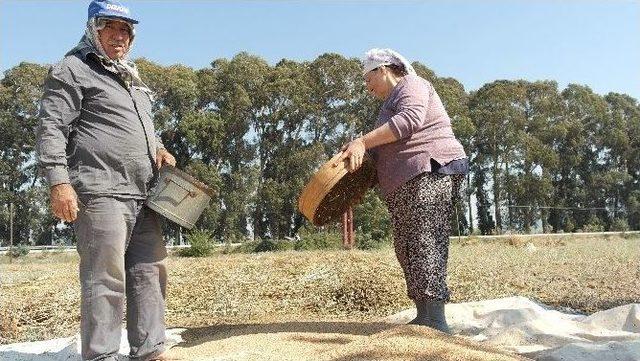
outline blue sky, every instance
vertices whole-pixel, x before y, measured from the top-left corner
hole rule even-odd
[[[586,84],[601,95],[611,91],[626,93],[640,100],[640,0],[576,1],[505,1],[265,1],[138,1],[127,2],[141,20],[132,57],[142,56],[164,65],[180,63],[197,68],[206,67],[213,59],[232,56],[243,50],[262,57],[272,64],[283,58],[300,61],[311,60],[326,52],[334,52],[349,57],[359,57],[370,47],[392,47],[409,59],[420,61],[441,76],[455,77],[469,90],[475,90],[485,83],[499,79],[556,80],[562,88],[569,83]],[[0,0],[0,72],[21,62],[54,63],[78,41],[83,31],[88,1],[62,1]]]

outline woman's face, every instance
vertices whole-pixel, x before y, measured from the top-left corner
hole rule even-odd
[[[389,85],[387,81],[385,81],[385,67],[379,67],[372,70],[365,74],[364,78],[367,89],[373,96],[379,99],[385,99],[389,91]]]

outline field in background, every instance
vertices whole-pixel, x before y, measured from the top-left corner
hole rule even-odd
[[[392,250],[387,248],[375,251],[293,251],[252,254],[219,254],[204,258],[168,258],[169,278],[167,324],[171,327],[191,327],[227,323],[268,322],[294,320],[336,320],[371,321],[409,307],[410,301],[405,294],[404,280]],[[555,307],[567,307],[587,313],[629,303],[640,302],[640,238],[637,234],[624,237],[617,236],[546,238],[508,237],[489,241],[470,238],[452,242],[449,273],[453,303],[518,295],[528,297]],[[67,336],[77,333],[79,325],[79,288],[77,274],[78,257],[75,253],[47,252],[10,260],[7,256],[0,256],[0,343],[20,342]]]

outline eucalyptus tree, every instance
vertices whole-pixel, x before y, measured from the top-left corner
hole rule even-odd
[[[605,156],[604,131],[608,123],[607,105],[603,98],[595,93],[588,87],[571,83],[561,94],[567,111],[562,123],[557,128],[562,129],[563,137],[558,143],[558,153],[561,154],[560,175],[556,183],[559,190],[560,199],[567,205],[577,209],[567,213],[563,226],[564,231],[572,231],[585,228],[585,226],[598,227],[607,219],[606,200],[603,196],[603,190],[598,184],[598,180],[607,170],[603,157]]]
[[[0,231],[5,237],[5,243],[25,243],[39,239],[50,233],[55,220],[39,208],[36,201],[41,198],[44,186],[36,181],[38,170],[36,165],[34,152],[35,138],[34,130],[37,123],[37,112],[39,99],[42,95],[43,84],[47,71],[46,66],[24,62],[6,71],[0,83],[0,153],[0,216]],[[45,207],[49,204],[45,203],[40,206]]]
[[[262,58],[242,52],[230,59],[215,59],[209,68],[198,71],[199,106],[199,115],[189,122],[185,123],[185,129],[190,129],[190,134],[200,139],[200,146],[204,163],[215,168],[219,175],[219,190],[217,201],[220,214],[215,231],[216,235],[227,240],[239,239],[249,236],[251,230],[256,224],[254,215],[257,192],[262,181],[259,176],[261,163],[257,159],[259,136],[255,127],[263,113],[267,102],[267,86],[270,67]],[[195,123],[206,124],[209,128],[204,129]],[[205,123],[196,119],[206,117]]]
[[[608,106],[611,125],[606,133],[605,144],[609,147],[610,151],[607,156],[611,173],[609,179],[611,186],[609,195],[610,205],[613,209],[613,222],[612,227],[621,230],[628,228],[636,229],[640,228],[640,108],[637,100],[625,94],[609,93],[605,97]]]
[[[518,158],[517,148],[521,140],[521,130],[525,127],[526,119],[521,108],[516,104],[522,104],[526,96],[526,90],[517,82],[502,80],[485,85],[473,94],[469,103],[471,117],[476,130],[474,144],[475,150],[478,154],[473,168],[475,172],[488,172],[490,177],[482,176],[488,182],[484,184],[475,184],[483,189],[488,186],[492,191],[492,203],[496,232],[500,233],[503,227],[507,225],[503,218],[503,208],[508,207],[512,201],[507,185],[511,180],[511,167]],[[478,210],[482,212],[487,210]]]
[[[556,83],[552,81],[540,81],[534,82],[518,81],[518,85],[524,90],[525,94],[522,103],[517,104],[524,116],[523,128],[518,131],[518,142],[516,146],[516,152],[518,156],[512,165],[510,180],[509,188],[512,202],[516,205],[511,213],[516,228],[527,233],[531,232],[531,228],[540,218],[543,231],[549,231],[548,222],[548,211],[545,207],[551,205],[554,199],[552,177],[556,170],[559,162],[559,155],[554,151],[553,146],[557,134],[555,129],[563,114],[562,103]]]

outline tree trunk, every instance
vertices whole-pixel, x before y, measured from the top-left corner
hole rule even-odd
[[[468,194],[467,199],[468,197],[469,221],[469,235],[473,234],[474,230],[473,220],[473,216],[471,204],[471,193],[467,192]],[[471,173],[467,173],[467,185],[469,186],[471,185],[470,174]]]
[[[13,238],[13,234],[14,212],[14,204],[15,203],[11,202],[9,208],[10,229],[9,234],[10,234],[9,239],[9,243],[10,247],[13,247],[14,242]]]
[[[494,159],[493,166],[493,190],[495,221],[496,222],[495,226],[495,230],[497,234],[501,234],[502,221],[502,217],[500,207],[500,186],[498,176],[498,165],[497,159]]]

